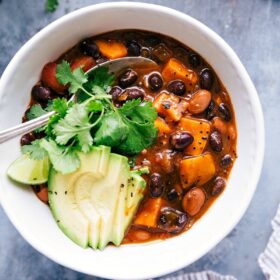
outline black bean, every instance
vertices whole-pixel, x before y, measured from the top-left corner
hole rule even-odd
[[[214,183],[212,189],[212,194],[211,192],[212,196],[214,196],[219,195],[224,189],[226,185],[226,180],[221,177],[217,177],[214,181]]]
[[[128,55],[133,56],[140,56],[141,48],[141,46],[135,41],[128,41],[126,45],[127,46],[128,54]]]
[[[205,111],[207,121],[208,120],[212,120],[215,116],[215,110],[214,112],[215,107],[215,103],[212,99],[209,105]]]
[[[210,146],[211,147],[213,151],[217,152],[221,152],[223,148],[222,136],[220,132],[219,131],[215,131],[211,133],[209,138],[209,142]]]
[[[146,43],[147,41],[148,45],[153,46],[155,46],[161,43],[161,39],[158,37],[154,35],[151,35],[146,38]]]
[[[94,41],[88,39],[83,41],[80,44],[80,48],[81,52],[85,54],[93,57],[94,58],[98,58],[100,54],[98,46],[96,45]]]
[[[171,135],[171,137],[170,141],[172,146],[177,150],[182,150],[191,144],[194,140],[193,136],[189,133],[184,131],[177,131]]]
[[[151,52],[149,48],[143,47],[141,49],[141,56],[148,58],[151,56]]]
[[[167,87],[167,90],[172,93],[176,95],[181,96],[185,93],[186,89],[185,83],[183,81],[179,80],[175,80],[171,82],[170,82]]]
[[[201,60],[199,56],[199,55],[193,53],[189,55],[189,62],[192,67],[195,68],[199,66],[201,62]]]
[[[189,217],[187,214],[180,211],[176,209],[169,207],[163,207],[160,214],[158,224],[159,229],[166,232],[175,234],[181,232],[189,221]]]
[[[131,69],[127,69],[119,78],[119,84],[122,88],[126,88],[126,87],[130,86],[135,83],[138,77],[137,73],[133,70]]]
[[[164,183],[162,177],[159,173],[154,173],[150,175],[149,191],[151,196],[154,197],[158,197],[162,195],[164,188]]]
[[[32,133],[28,133],[28,134],[23,135],[20,140],[21,147],[22,146],[31,144],[31,142],[35,140],[35,138],[33,134]]]
[[[231,119],[231,113],[229,109],[226,104],[222,103],[221,103],[218,108],[218,110],[221,114],[222,118],[226,121],[230,121]]]
[[[222,167],[226,167],[230,165],[232,163],[232,159],[231,155],[227,154],[223,156],[221,160],[221,163],[220,163]]]
[[[209,69],[208,68],[204,68],[200,73],[199,75],[200,81],[200,86],[203,90],[204,89],[210,90],[214,82],[214,76],[213,72]]]
[[[109,93],[110,94],[112,95],[112,101],[114,102],[118,102],[119,100],[119,98],[123,90],[119,87],[118,86],[114,86],[114,88],[113,86]]]
[[[126,96],[126,100],[130,100],[140,98],[142,101],[144,98],[145,93],[144,90],[142,88],[134,87],[130,87],[132,88],[127,88],[124,93],[127,97]]]
[[[151,90],[156,91],[160,89],[163,85],[163,81],[161,75],[158,73],[153,73],[149,75],[148,80],[149,88],[150,86]]]
[[[35,85],[32,89],[32,90],[31,94],[33,99],[38,102],[42,102],[45,103],[54,98],[54,96],[50,88],[39,85]]]
[[[179,196],[175,189],[171,189],[167,194],[167,197],[169,201],[172,201],[178,198]]]

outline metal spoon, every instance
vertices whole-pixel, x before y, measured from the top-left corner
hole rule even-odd
[[[88,74],[94,71],[98,68],[103,66],[108,68],[110,73],[114,73],[116,75],[124,69],[129,67],[139,69],[143,68],[147,68],[156,69],[158,66],[155,62],[149,59],[142,57],[125,57],[121,58],[99,64],[87,71]],[[54,112],[50,112],[42,116],[33,120],[28,121],[21,124],[8,129],[4,130],[0,132],[0,144],[5,142],[13,138],[30,132],[38,128],[43,126],[47,123],[49,118],[54,114]],[[75,100],[75,95],[73,95],[70,100]]]

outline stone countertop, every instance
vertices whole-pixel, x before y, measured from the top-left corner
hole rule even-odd
[[[245,215],[233,231],[209,253],[183,270],[187,272],[195,272],[208,269],[224,274],[233,275],[239,279],[265,279],[257,263],[258,256],[264,249],[271,232],[270,222],[276,211],[280,196],[280,174],[277,163],[280,156],[279,142],[280,128],[280,79],[276,75],[279,70],[280,44],[280,0],[173,0],[155,0],[146,2],[164,5],[179,10],[196,18],[207,25],[219,34],[227,41],[240,57],[256,86],[264,111],[266,126],[266,150],[263,171],[256,193]],[[60,0],[60,7],[52,14],[46,13],[44,9],[44,1],[30,0],[26,1],[14,0],[0,0],[0,75],[3,71],[15,53],[31,36],[54,20],[71,11],[91,4],[110,1],[78,0]],[[75,272],[56,264],[33,249],[18,233],[7,218],[0,207],[0,279],[16,280],[21,279],[66,279],[70,280],[79,279],[94,279],[96,278]]]

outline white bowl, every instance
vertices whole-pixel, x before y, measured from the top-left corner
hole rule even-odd
[[[30,90],[39,78],[42,67],[45,63],[55,59],[61,54],[83,38],[97,34],[118,29],[136,29],[149,30],[170,36],[189,46],[203,56],[215,70],[230,94],[236,115],[238,134],[238,158],[235,163],[226,189],[215,203],[189,231],[174,238],[149,244],[127,245],[119,247],[108,247],[103,252],[79,248],[63,234],[57,226],[48,208],[38,200],[30,189],[18,186],[8,180],[5,174],[8,165],[20,154],[19,139],[15,139],[0,146],[0,193],[1,203],[8,216],[21,235],[37,250],[57,263],[81,272],[106,278],[123,279],[137,279],[153,277],[173,272],[193,262],[205,254],[227,235],[242,217],[252,198],[261,172],[264,150],[264,122],[260,103],[254,86],[238,57],[222,38],[200,22],[182,13],[163,7],[149,4],[121,2],[95,5],[78,10],[63,17],[49,25],[27,42],[17,53],[4,72],[0,82],[0,130],[20,123],[30,97]]]

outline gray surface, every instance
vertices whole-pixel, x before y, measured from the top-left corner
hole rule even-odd
[[[271,232],[270,221],[274,215],[280,199],[280,176],[278,160],[280,156],[280,150],[278,146],[280,131],[279,121],[280,117],[280,81],[279,77],[280,37],[280,1],[266,0],[227,0],[190,0],[182,1],[161,0],[147,2],[165,5],[182,11],[202,21],[219,34],[232,46],[239,56],[247,69],[257,88],[264,110],[266,125],[266,149],[264,166],[261,179],[256,193],[246,214],[236,228],[223,241],[204,257],[185,269],[192,272],[209,269],[225,274],[231,274],[240,279],[264,279],[257,263],[257,257],[264,248]],[[60,0],[61,4],[58,10],[53,14],[45,14],[43,1],[33,0],[1,0],[0,5],[0,74],[18,49],[34,34],[50,22],[68,12],[87,5],[106,1],[78,0]],[[93,279],[90,277],[64,268],[52,262],[37,252],[23,240],[8,220],[2,210],[0,210],[0,279]]]

